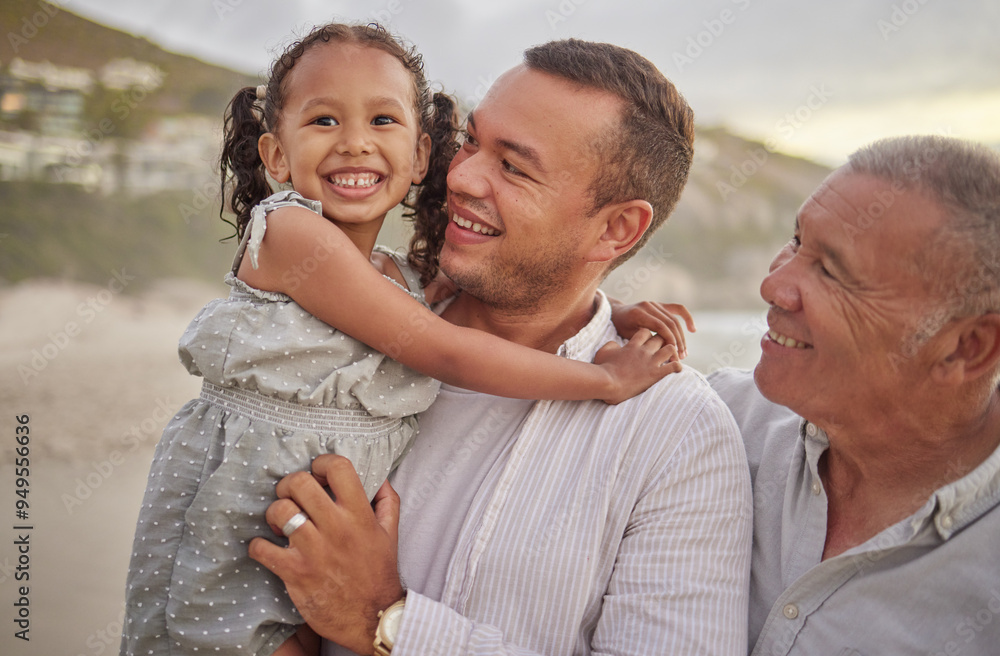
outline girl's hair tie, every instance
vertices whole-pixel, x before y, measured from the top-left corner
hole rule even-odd
[[[267,86],[263,84],[256,86],[256,99],[262,101],[266,99],[266,94]]]

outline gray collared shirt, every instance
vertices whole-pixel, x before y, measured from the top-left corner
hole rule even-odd
[[[827,499],[816,465],[829,444],[824,432],[787,409],[769,402],[756,389],[750,372],[726,368],[710,376],[710,383],[728,404],[743,433],[754,488],[754,543],[752,557],[749,624],[750,653],[756,656],[788,655],[873,656],[907,654],[959,656],[1000,655],[1000,448],[965,477],[926,492],[926,501],[918,511],[857,547],[823,562],[822,557],[826,534]]]

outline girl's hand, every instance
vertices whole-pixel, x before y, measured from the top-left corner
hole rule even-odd
[[[681,360],[687,356],[685,335],[679,319],[683,319],[688,330],[692,333],[696,331],[692,316],[683,304],[661,303],[646,301],[630,305],[626,305],[614,299],[609,299],[612,311],[612,321],[619,335],[625,338],[630,338],[641,328],[646,328],[664,339],[666,343],[676,346]]]
[[[601,366],[612,378],[612,391],[608,397],[603,399],[606,403],[614,405],[640,394],[666,375],[681,371],[681,365],[678,360],[676,346],[653,334],[648,329],[642,328],[637,330],[630,340],[623,347],[614,342],[607,343],[595,354],[594,363]]]

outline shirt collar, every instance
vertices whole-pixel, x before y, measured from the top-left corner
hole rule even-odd
[[[596,293],[594,314],[590,321],[576,334],[565,341],[557,351],[558,355],[576,360],[591,361],[597,349],[606,342],[614,338],[614,334],[608,335],[610,329],[613,333],[610,320],[611,314],[610,305],[604,292],[598,288]]]
[[[928,502],[910,518],[911,526],[915,532],[926,522],[932,522],[941,538],[946,540],[1000,502],[1000,446],[987,459],[966,475],[940,487],[928,495]],[[802,418],[800,425],[800,435],[804,441],[807,462],[814,482],[821,484],[818,472],[818,460],[829,446],[829,438],[821,428]],[[962,463],[955,463],[954,468],[960,467]]]

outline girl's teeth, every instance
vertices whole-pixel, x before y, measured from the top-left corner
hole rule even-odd
[[[379,181],[379,176],[372,174],[364,174],[357,176],[334,176],[332,179],[334,184],[338,186],[351,187],[359,187],[364,188],[371,187]]]

